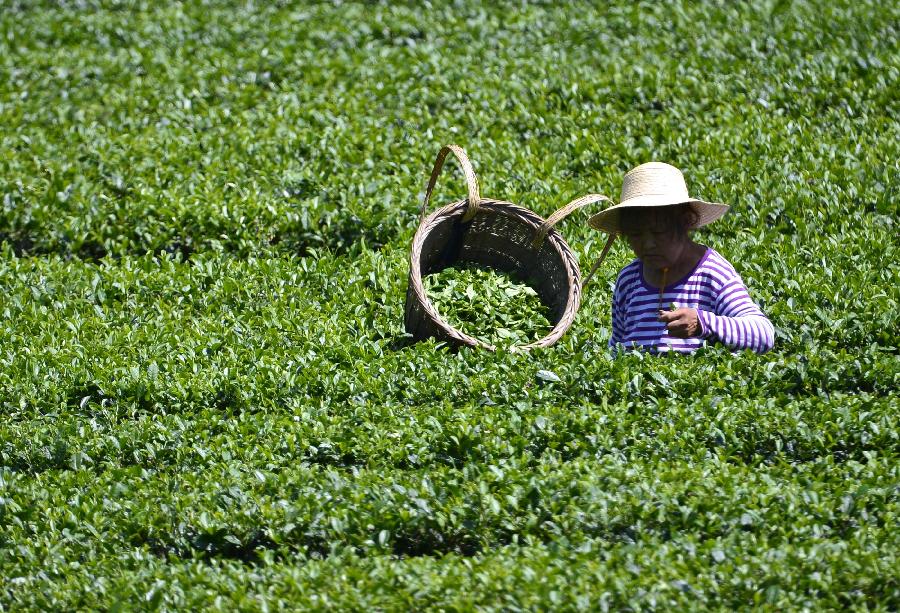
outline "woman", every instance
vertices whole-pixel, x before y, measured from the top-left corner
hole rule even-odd
[[[627,173],[623,182],[620,203],[591,217],[589,223],[593,228],[624,237],[637,257],[619,273],[613,294],[611,347],[638,348],[655,352],[673,351],[691,353],[708,342],[720,342],[732,350],[750,349],[758,353],[768,351],[774,344],[773,325],[751,299],[740,277],[728,261],[714,250],[693,241],[689,231],[715,221],[729,209],[727,205],[707,202],[689,197],[682,173],[677,168],[659,161],[641,165]]]

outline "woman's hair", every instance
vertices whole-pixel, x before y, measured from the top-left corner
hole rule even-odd
[[[673,228],[679,234],[685,234],[699,222],[700,216],[696,209],[689,203],[682,203],[674,206],[646,207],[623,207],[619,212],[618,226],[623,230],[632,229],[641,229],[654,222],[659,225]]]

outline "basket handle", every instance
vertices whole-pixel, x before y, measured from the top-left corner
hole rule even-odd
[[[540,247],[552,227],[557,223],[573,212],[587,205],[602,201],[611,201],[608,197],[598,194],[589,194],[572,201],[552,214],[537,230],[532,245],[536,249]],[[611,233],[600,255],[591,268],[588,274],[584,279],[581,285],[582,290],[587,285],[605,259],[614,242],[617,237],[617,233]]]
[[[460,146],[450,144],[442,147],[436,159],[429,181],[420,213],[419,224],[424,220],[431,195],[448,153],[452,152],[457,159],[463,171],[468,192],[467,209],[461,221],[469,221],[476,213],[480,199],[478,183],[472,166],[465,151]]]
[[[543,243],[550,230],[560,221],[572,213],[587,205],[602,201],[611,201],[608,197],[598,194],[588,194],[570,202],[556,211],[541,224],[535,234],[532,244],[533,248],[538,249]]]
[[[612,232],[608,237],[607,241],[598,258],[592,266],[588,274],[582,282],[581,286],[582,290],[589,282],[604,260],[618,235]]]

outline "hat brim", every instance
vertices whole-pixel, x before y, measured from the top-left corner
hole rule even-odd
[[[696,229],[709,224],[723,216],[730,209],[729,205],[704,201],[697,199],[692,199],[673,201],[663,196],[645,195],[629,199],[595,214],[589,218],[588,223],[592,228],[610,233],[621,234],[619,223],[621,209],[630,208],[644,208],[668,206],[674,206],[685,203],[691,204],[699,216],[697,222],[689,227],[689,229]]]

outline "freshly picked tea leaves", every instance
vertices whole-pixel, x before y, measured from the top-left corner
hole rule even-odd
[[[528,344],[548,334],[552,327],[548,317],[548,309],[541,301],[534,289],[499,271],[472,265],[456,268],[452,267],[424,278],[423,282],[427,295],[444,320],[456,329],[494,345],[508,346]]]

